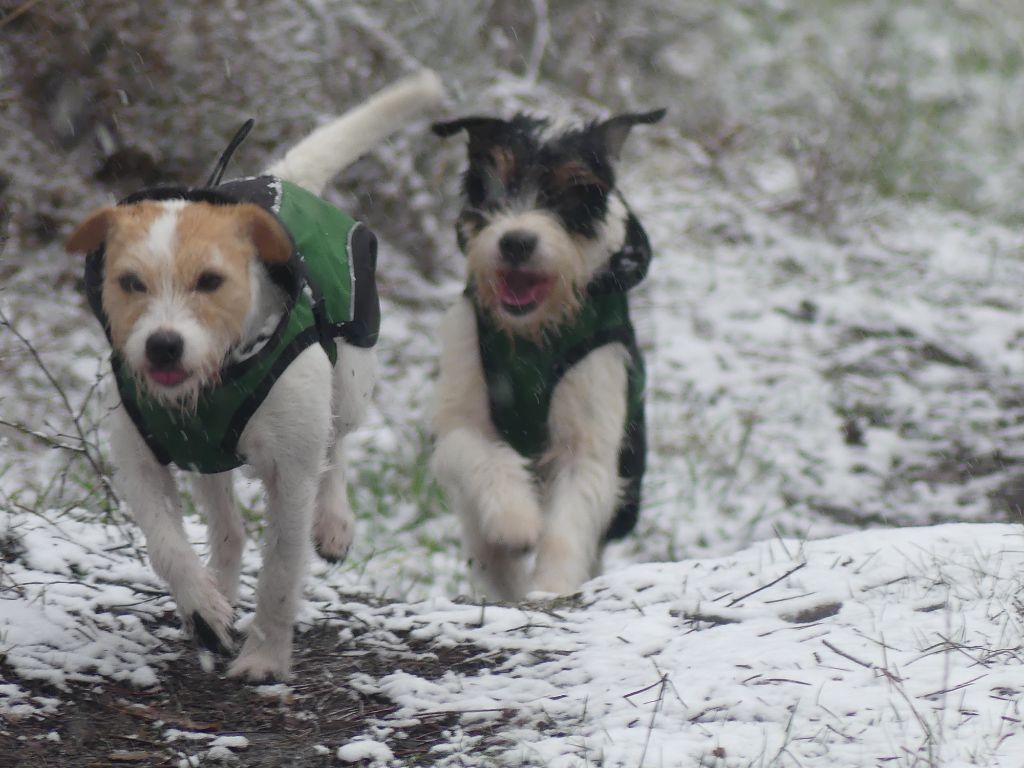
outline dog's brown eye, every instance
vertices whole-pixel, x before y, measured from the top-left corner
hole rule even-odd
[[[119,287],[126,293],[145,293],[147,289],[145,285],[139,277],[133,273],[129,272],[122,275],[118,278]]]
[[[209,293],[215,291],[221,286],[224,281],[224,277],[216,272],[206,271],[201,274],[197,280],[194,289],[196,292]]]

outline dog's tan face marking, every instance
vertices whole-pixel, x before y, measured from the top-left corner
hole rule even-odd
[[[202,386],[214,381],[229,350],[240,341],[252,301],[251,265],[257,257],[269,263],[284,263],[291,255],[291,242],[273,217],[255,205],[212,205],[207,203],[179,201],[145,202],[103,209],[86,220],[67,241],[68,250],[92,250],[105,241],[103,306],[110,324],[112,343],[137,378],[158,398],[187,405],[194,400]],[[159,334],[181,337],[180,361],[155,361],[152,338]]]
[[[533,210],[515,214],[505,214],[494,217],[468,241],[466,253],[469,272],[473,280],[478,303],[489,311],[497,324],[507,332],[536,337],[548,326],[557,324],[574,314],[580,306],[580,292],[585,285],[588,274],[585,255],[580,246],[551,215],[542,211]],[[526,232],[536,236],[536,246],[527,262],[517,268],[512,268],[502,259],[500,243],[505,235],[516,232]],[[508,302],[509,294],[526,291],[536,300],[536,306],[524,313],[514,312]]]
[[[565,193],[578,186],[593,186],[607,192],[609,188],[607,181],[599,177],[591,167],[581,161],[571,160],[558,165],[551,171],[551,181],[556,190]]]
[[[494,146],[491,151],[491,155],[496,173],[502,184],[507,186],[514,177],[516,170],[515,154],[509,149],[501,146]]]

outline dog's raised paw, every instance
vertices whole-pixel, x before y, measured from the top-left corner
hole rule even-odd
[[[532,581],[531,591],[539,591],[561,595],[570,594],[577,591],[580,585],[590,577],[589,561],[580,550],[573,546],[571,540],[549,533],[538,547],[535,569]]]
[[[580,584],[587,580],[587,575],[584,571],[574,572],[569,569],[543,564],[539,564],[530,588],[530,592],[540,592],[552,595],[567,595],[578,591]]]
[[[347,545],[342,548],[338,548],[332,547],[329,543],[325,544],[318,540],[315,544],[315,548],[318,556],[325,561],[332,564],[341,564],[346,558],[349,551],[349,546]]]
[[[490,545],[508,550],[514,553],[524,554],[535,548],[543,529],[543,516],[539,506],[532,498],[513,495],[502,500],[496,497],[489,499],[489,503],[482,505],[480,525],[483,537]]]
[[[316,552],[324,560],[331,563],[340,563],[346,558],[354,537],[354,522],[350,512],[347,516],[342,514],[323,514],[319,509],[314,524],[313,533]]]

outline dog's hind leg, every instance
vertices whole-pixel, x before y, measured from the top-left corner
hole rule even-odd
[[[169,468],[159,464],[125,412],[122,405],[112,412],[111,449],[117,470],[116,479],[135,520],[145,535],[148,554],[154,571],[167,582],[186,627],[191,631],[200,645],[218,653],[231,649],[232,606],[219,589],[214,576],[202,563],[186,536],[183,526],[179,494]]]
[[[599,571],[602,540],[616,508],[621,487],[618,471],[618,458],[627,412],[627,353],[619,343],[596,349],[569,371],[554,392],[550,413],[551,449],[544,462],[550,469],[546,485],[544,530],[538,545],[533,585],[535,589],[562,594],[573,591]]]
[[[245,531],[242,518],[235,499],[231,471],[222,474],[196,475],[193,479],[194,489],[202,504],[207,519],[210,556],[207,565],[214,575],[221,593],[233,604],[237,598],[241,561],[245,540]]]
[[[335,443],[330,450],[329,466],[320,479],[313,521],[313,539],[317,553],[324,560],[334,563],[343,562],[354,539],[355,527],[355,520],[347,493],[346,462],[340,438]]]
[[[355,522],[347,492],[346,464],[343,439],[364,420],[373,389],[376,375],[376,357],[373,349],[361,348],[339,342],[334,375],[334,442],[329,452],[328,467],[320,480],[313,525],[313,537],[317,552],[322,558],[331,562],[340,562],[345,558],[354,537]]]
[[[319,482],[328,446],[331,416],[331,364],[321,346],[315,345],[304,350],[278,380],[246,428],[238,446],[262,479],[268,496],[262,567],[258,578],[256,611],[240,654],[229,668],[229,675],[256,681],[287,678],[290,672],[292,636],[311,547],[312,520]]]

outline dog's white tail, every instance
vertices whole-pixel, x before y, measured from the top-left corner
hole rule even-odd
[[[444,87],[438,75],[433,70],[425,69],[392,84],[340,117],[317,129],[291,149],[278,161],[265,171],[297,184],[319,195],[330,179],[399,128],[416,114],[440,103],[444,95]]]

